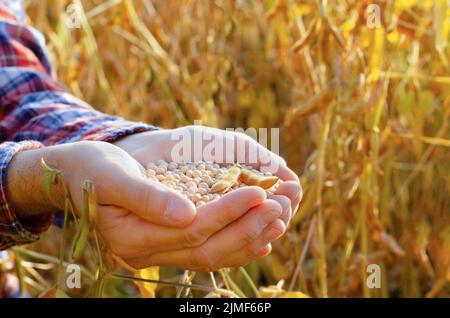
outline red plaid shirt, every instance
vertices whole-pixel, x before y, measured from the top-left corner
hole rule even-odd
[[[29,243],[38,239],[38,235],[48,227],[52,217],[46,216],[18,220],[9,201],[6,180],[6,173],[9,162],[17,152],[49,145],[85,140],[113,141],[120,137],[138,132],[155,129],[155,127],[141,123],[129,122],[119,117],[107,115],[95,110],[89,105],[73,96],[60,84],[52,73],[51,65],[45,50],[42,34],[24,24],[19,16],[13,13],[6,0],[0,0],[0,250],[16,244]]]

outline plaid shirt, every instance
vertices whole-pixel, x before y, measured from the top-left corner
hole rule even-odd
[[[9,162],[17,152],[49,145],[88,140],[113,141],[123,136],[139,132],[155,129],[155,127],[141,123],[129,122],[119,117],[107,115],[95,110],[89,105],[73,96],[58,82],[53,74],[51,65],[46,53],[42,34],[24,23],[19,0],[0,0],[0,251],[13,245],[33,242],[38,239],[38,235],[50,225],[52,217],[48,215],[18,220],[9,201],[6,180],[6,173]]]

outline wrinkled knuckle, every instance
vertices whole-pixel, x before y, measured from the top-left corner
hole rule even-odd
[[[248,246],[244,248],[245,255],[246,257],[246,261],[250,262],[250,261],[254,259],[259,250],[257,246],[252,245],[248,245]]]
[[[234,205],[227,199],[223,199],[222,203],[220,207],[221,213],[218,214],[218,220],[220,227],[222,227],[234,220],[233,215],[234,217],[235,210]]]
[[[282,195],[277,195],[276,197],[276,201],[280,204],[283,210],[288,209],[290,207],[291,203],[290,199],[286,196]]]
[[[250,244],[256,240],[259,237],[260,233],[260,229],[256,227],[252,227],[254,228],[246,228],[243,232],[242,237],[242,241],[246,244]]]
[[[217,270],[218,268],[216,263],[211,256],[205,249],[200,248],[192,251],[191,256],[191,264],[200,271],[209,272],[213,272]]]
[[[199,230],[190,230],[185,233],[184,237],[184,241],[185,247],[197,247],[201,245],[206,242],[207,238],[206,234]]]
[[[134,193],[134,202],[139,202],[140,204],[139,205],[144,213],[147,214],[148,210],[152,203],[151,201],[155,198],[151,198],[151,191],[150,187],[137,187]]]

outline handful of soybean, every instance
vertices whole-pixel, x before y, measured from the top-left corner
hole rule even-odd
[[[234,164],[222,166],[216,163],[202,161],[191,163],[183,163],[167,162],[163,160],[159,160],[156,164],[152,162],[147,165],[146,176],[154,180],[162,183],[180,192],[196,204],[196,206],[200,206],[217,199],[229,192],[238,188],[248,186],[258,186],[272,194],[279,182],[279,178],[269,173],[264,173],[249,166]]]

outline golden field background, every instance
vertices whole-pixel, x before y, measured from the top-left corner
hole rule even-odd
[[[45,34],[58,78],[76,95],[103,111],[169,128],[192,124],[195,119],[201,119],[205,125],[220,127],[279,127],[281,154],[301,179],[304,195],[300,210],[285,236],[277,243],[271,256],[246,267],[246,271],[235,269],[217,274],[215,279],[240,295],[255,296],[255,286],[262,295],[279,296],[274,290],[294,290],[315,297],[450,297],[450,52],[449,47],[450,9],[446,0],[345,1],[295,0],[244,1],[219,0],[179,1],[99,0],[73,1],[83,7],[81,29],[69,29],[66,25],[66,8],[72,1],[58,0],[28,0],[27,11],[34,26]],[[370,289],[365,285],[367,264],[381,265],[382,280],[381,289]],[[381,26],[374,28],[367,27],[366,7],[375,2],[381,7]],[[136,291],[125,283],[105,288],[105,296],[137,296]],[[51,233],[33,247],[36,251],[58,254]],[[160,284],[156,296],[176,296],[176,288]],[[194,280],[197,284],[211,285],[207,275],[198,274]],[[161,269],[162,278],[172,279],[177,274],[168,269]],[[40,287],[30,285],[31,294],[36,294]],[[270,293],[262,287],[277,285]],[[51,281],[51,271],[41,275]]]

